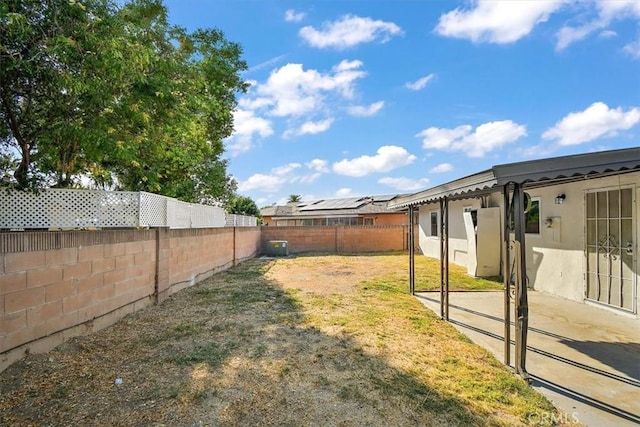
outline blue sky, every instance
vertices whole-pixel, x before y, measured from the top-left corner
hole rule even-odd
[[[253,84],[248,93],[239,96],[234,135],[226,141],[229,171],[238,181],[240,194],[253,198],[259,206],[285,202],[289,194],[299,194],[305,200],[398,193],[411,193],[503,163],[640,145],[640,0],[476,0],[472,1],[382,0],[361,1],[166,0],[170,22],[192,29],[216,27],[230,40],[242,45],[249,68],[242,77]]]

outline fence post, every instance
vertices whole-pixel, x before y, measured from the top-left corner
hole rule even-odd
[[[237,228],[234,223],[233,232],[233,257],[232,266],[234,266],[234,268],[237,264],[236,257],[237,233]]]
[[[170,235],[169,228],[165,227],[158,227],[156,230],[156,266],[155,283],[154,296],[156,304],[161,302],[168,297],[168,291],[170,284]]]

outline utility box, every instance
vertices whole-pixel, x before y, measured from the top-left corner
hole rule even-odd
[[[288,256],[288,241],[280,240],[272,240],[268,241],[266,251],[268,256]]]
[[[488,277],[500,275],[501,239],[501,224],[500,209],[497,207],[479,209],[475,212],[464,212],[463,215],[464,220],[468,246],[467,256],[468,256],[467,266],[468,274],[475,277]]]

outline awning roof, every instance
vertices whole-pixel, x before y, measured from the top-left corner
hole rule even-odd
[[[520,162],[493,166],[491,169],[461,178],[414,194],[401,197],[389,203],[389,208],[399,208],[424,204],[446,197],[452,199],[457,199],[480,196],[494,192],[499,188],[509,183],[515,183],[523,185],[552,185],[560,181],[573,180],[577,178],[591,178],[599,175],[640,170],[640,147],[633,148],[599,152]]]

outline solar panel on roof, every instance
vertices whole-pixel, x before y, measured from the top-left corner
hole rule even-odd
[[[389,201],[397,197],[397,194],[389,194],[391,195],[386,195],[372,196],[374,202],[384,202]]]
[[[323,200],[313,204],[300,208],[300,211],[320,210],[337,209],[353,209],[357,208],[363,204],[366,198],[360,197],[355,197],[353,198],[333,199]]]

